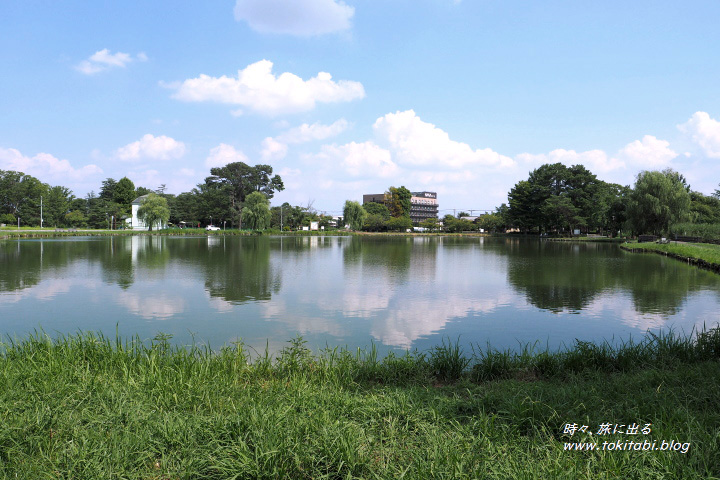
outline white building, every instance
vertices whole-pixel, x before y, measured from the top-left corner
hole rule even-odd
[[[142,220],[138,218],[137,213],[140,206],[147,198],[149,194],[138,197],[134,200],[131,205],[131,218],[127,219],[128,224],[128,228],[135,230],[148,230],[148,226]],[[167,228],[167,222],[163,222],[153,225],[153,230],[155,230]]]

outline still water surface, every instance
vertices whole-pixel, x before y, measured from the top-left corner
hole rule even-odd
[[[146,340],[161,332],[173,335],[173,342],[185,344],[195,341],[218,347],[240,339],[257,349],[280,350],[293,336],[302,335],[314,349],[326,346],[368,347],[373,341],[381,350],[428,349],[448,337],[468,345],[514,348],[529,342],[556,348],[578,339],[592,341],[638,339],[648,330],[673,329],[688,332],[697,327],[716,325],[720,319],[720,276],[658,255],[629,254],[610,244],[575,244],[522,239],[463,237],[169,237],[133,236],[0,241],[0,334],[22,337],[39,328],[52,335],[91,330],[115,337],[116,326],[121,335],[137,335]]]

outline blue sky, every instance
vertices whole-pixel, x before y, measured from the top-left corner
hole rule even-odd
[[[287,185],[272,201],[312,206],[321,211],[339,213],[345,200],[403,185],[413,190],[437,191],[441,209],[492,209],[506,200],[508,190],[542,162],[582,163],[603,180],[632,185],[639,170],[673,168],[684,174],[693,188],[709,195],[720,180],[720,2],[547,2],[420,0],[239,0],[208,2],[51,2],[6,0],[0,4],[0,169],[21,170],[51,184],[69,186],[78,197],[98,188],[104,178],[128,176],[138,185],[154,188],[166,183],[171,194],[189,190],[208,175],[210,167],[233,161],[270,164]]]

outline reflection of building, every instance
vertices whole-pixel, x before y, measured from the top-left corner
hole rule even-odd
[[[148,226],[140,219],[138,217],[137,213],[140,206],[148,197],[149,194],[138,197],[134,200],[131,205],[132,211],[132,215],[128,222],[129,224],[128,226],[134,230],[148,230]],[[152,226],[156,229],[160,229],[167,228],[167,224],[163,222]]]
[[[429,218],[437,218],[439,206],[437,202],[437,192],[421,191],[423,192],[412,192],[411,203],[410,217],[413,223],[418,223]],[[363,197],[363,204],[372,203],[385,203],[385,194],[365,194]]]

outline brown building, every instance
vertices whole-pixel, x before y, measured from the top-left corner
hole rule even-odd
[[[438,214],[439,206],[437,202],[437,192],[432,192],[424,191],[422,192],[412,192],[411,203],[410,218],[413,223],[419,223],[429,218],[437,218]],[[372,203],[385,203],[385,193],[379,194],[367,194],[363,195],[363,204]]]

